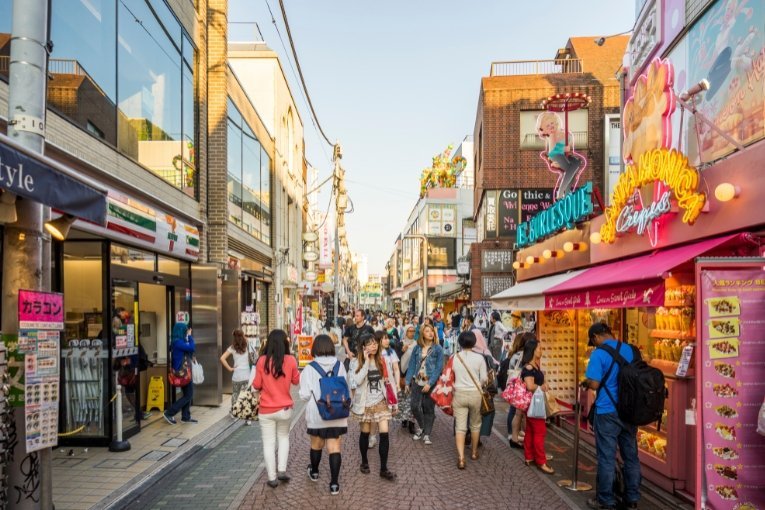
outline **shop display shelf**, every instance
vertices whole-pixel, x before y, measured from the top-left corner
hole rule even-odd
[[[640,453],[647,456],[652,460],[656,462],[658,462],[662,464],[666,464],[667,463],[667,459],[656,454],[656,453],[639,446],[638,448]]]
[[[651,338],[664,339],[695,340],[696,336],[694,333],[685,331],[663,330],[653,329],[650,334]]]

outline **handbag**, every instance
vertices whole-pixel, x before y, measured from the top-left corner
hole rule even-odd
[[[260,392],[259,392],[248,387],[248,389],[241,391],[236,401],[232,407],[231,413],[234,417],[245,420],[254,420],[258,414],[260,398]]]
[[[527,418],[533,418],[544,419],[547,417],[546,410],[546,403],[545,392],[539,387],[533,392],[531,401],[527,413]]]
[[[493,398],[490,393],[479,385],[470,369],[459,354],[457,354],[458,359],[462,363],[475,386],[481,394],[481,416],[486,416],[494,412],[495,408]]]
[[[554,416],[562,411],[560,406],[557,401],[554,395],[549,391],[545,392],[546,404],[546,414],[548,418]]]
[[[454,391],[453,356],[448,359],[440,376],[435,386],[430,393],[430,398],[434,401],[436,406],[446,414],[452,416],[453,412],[452,406]]]
[[[521,411],[526,411],[531,403],[532,393],[527,388],[526,384],[519,376],[510,380],[507,387],[503,393],[502,398],[515,408]]]
[[[383,366],[384,364],[383,373],[384,380],[385,394],[386,400],[389,406],[398,406],[398,398],[397,393],[390,380],[390,377],[388,373],[387,362],[383,359]]]
[[[192,382],[195,384],[202,384],[204,381],[204,373],[202,365],[194,358],[192,361]]]
[[[192,382],[192,372],[188,362],[188,358],[185,356],[179,370],[172,369],[168,375],[169,384],[174,387],[184,387]]]

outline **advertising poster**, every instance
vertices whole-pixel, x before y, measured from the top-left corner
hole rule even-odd
[[[702,507],[715,510],[754,509],[765,509],[765,437],[756,432],[759,409],[765,396],[765,275],[761,268],[702,270],[700,276],[702,299],[700,338],[701,391],[700,464],[701,471]]]
[[[499,237],[515,237],[519,221],[519,197],[520,195],[518,190],[503,190],[499,192],[498,209],[498,219]]]
[[[765,57],[765,3],[759,1],[723,0],[715,3],[692,28],[688,36],[689,46],[688,87],[706,78],[710,84],[709,90],[698,95],[696,103],[697,109],[724,131],[745,145],[763,138],[765,130],[765,97],[764,93],[765,69],[763,65]],[[732,152],[735,148],[702,122],[696,122],[701,162],[712,162]]]
[[[298,346],[298,363],[299,367],[304,367],[313,361],[311,353],[314,337],[307,335],[299,335],[297,340]]]
[[[552,206],[554,201],[553,196],[553,189],[546,188],[540,189],[527,189],[521,190],[521,214],[520,221],[525,222],[538,213]]]

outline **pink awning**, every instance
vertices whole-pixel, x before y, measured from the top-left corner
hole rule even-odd
[[[545,291],[545,301],[547,309],[590,308],[598,307],[607,308],[640,307],[663,306],[664,284],[663,274],[742,235],[734,234],[679,247],[662,250],[646,255],[589,268],[579,275]]]

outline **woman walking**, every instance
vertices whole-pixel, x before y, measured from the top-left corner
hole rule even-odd
[[[415,339],[415,328],[412,324],[406,325],[404,336],[401,342],[400,371],[400,379],[399,384],[400,390],[398,394],[399,404],[399,412],[397,416],[401,423],[403,428],[408,430],[411,435],[415,434],[415,421],[411,409],[410,399],[406,389],[405,378],[413,351],[417,343]]]
[[[250,380],[251,365],[251,361],[250,348],[242,330],[237,329],[232,332],[233,340],[232,345],[226,350],[220,358],[220,362],[228,371],[232,373],[232,391],[231,406],[232,410],[239,396],[240,392],[246,388]],[[234,363],[233,368],[228,361],[229,356],[233,358]],[[250,422],[248,419],[245,424],[250,426]]]
[[[468,331],[459,334],[458,341],[462,351],[454,355],[456,359],[452,363],[455,381],[454,386],[453,406],[456,428],[455,441],[458,454],[458,469],[465,469],[465,456],[464,456],[466,436],[468,427],[471,435],[472,451],[471,457],[474,461],[479,459],[478,446],[482,421],[481,411],[482,397],[482,388],[487,380],[486,362],[483,355],[473,351],[477,339],[473,332]]]
[[[522,449],[521,439],[521,423],[525,416],[523,413],[518,413],[514,406],[509,407],[507,420],[508,436],[509,443],[512,448]],[[537,340],[533,333],[526,332],[516,336],[508,363],[508,370],[520,370],[522,366],[522,362],[523,354],[526,343],[530,340]],[[505,375],[505,388],[506,386],[508,377]]]
[[[435,385],[441,373],[444,364],[442,347],[438,344],[434,327],[426,324],[422,326],[420,338],[412,353],[406,373],[406,385],[411,394],[410,402],[413,414],[419,426],[413,437],[415,441],[422,439],[425,445],[432,445],[430,436],[435,418],[435,403],[430,397],[430,391]]]
[[[341,436],[347,433],[348,419],[344,418],[332,420],[324,420],[321,416],[314,396],[322,394],[320,385],[321,375],[315,368],[309,366],[304,369],[300,377],[300,387],[299,394],[301,399],[308,402],[306,406],[306,412],[307,432],[310,438],[310,464],[308,468],[309,479],[314,482],[319,481],[319,466],[321,462],[322,452],[325,446],[329,456],[330,478],[329,489],[331,495],[336,495],[340,492],[339,475],[341,464]],[[331,374],[345,378],[346,374],[345,368],[336,355],[335,346],[328,335],[318,335],[314,341],[311,352],[314,362],[318,363],[325,374]]]
[[[178,322],[173,327],[172,333],[171,352],[172,369],[179,372],[182,368],[185,361],[188,365],[186,369],[191,370],[191,359],[193,358],[195,350],[195,343],[192,333],[191,327],[185,323]],[[193,397],[193,389],[194,383],[190,380],[187,385],[182,387],[182,397],[175,401],[168,410],[163,413],[164,419],[172,425],[178,424],[174,417],[181,410],[181,421],[184,423],[196,423],[199,421],[191,417],[190,410],[191,404]]]
[[[547,463],[545,450],[546,422],[545,418],[534,418],[526,416],[526,434],[524,440],[525,463],[531,466],[531,462],[535,462],[540,470],[548,474],[553,474],[554,470]],[[523,368],[520,375],[529,391],[533,392],[540,387],[544,392],[548,389],[544,379],[544,374],[540,368],[543,347],[537,339],[531,339],[526,342],[522,357]]]
[[[289,341],[285,331],[278,329],[271,331],[268,335],[264,354],[257,360],[255,379],[253,387],[260,392],[259,420],[261,428],[264,456],[268,478],[267,484],[274,489],[281,482],[287,482],[291,479],[286,472],[289,449],[289,429],[294,403],[290,394],[290,385],[298,385],[300,377],[296,359],[288,353]],[[277,442],[278,444],[278,471],[277,468]]]
[[[351,410],[354,417],[360,424],[359,448],[362,460],[360,471],[366,475],[370,472],[368,456],[370,433],[372,426],[376,422],[379,432],[380,477],[393,482],[397,476],[387,468],[389,449],[389,424],[392,414],[386,399],[385,382],[389,377],[386,363],[382,357],[382,349],[373,335],[365,334],[361,336],[357,358],[351,362],[352,375],[357,387]]]

